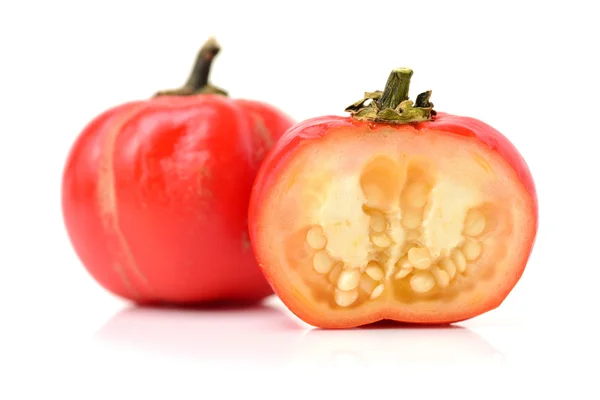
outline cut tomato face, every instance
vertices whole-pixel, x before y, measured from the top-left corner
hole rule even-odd
[[[532,179],[522,158],[506,138],[492,128],[475,119],[439,114],[431,121],[398,125],[377,123],[342,117],[326,117],[305,122],[288,131],[263,165],[256,181],[251,201],[250,224],[252,243],[261,268],[282,301],[305,322],[320,327],[352,327],[384,319],[420,323],[448,323],[463,320],[495,308],[502,302],[520,278],[531,250],[537,227],[537,201]]]

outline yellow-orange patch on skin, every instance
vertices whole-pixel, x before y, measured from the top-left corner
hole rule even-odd
[[[138,291],[133,285],[126,271],[128,269],[138,276],[138,278],[148,285],[147,279],[143,273],[138,268],[132,253],[126,240],[121,230],[119,223],[115,189],[114,166],[114,160],[115,144],[124,126],[128,122],[142,110],[145,106],[141,105],[130,110],[115,120],[110,130],[105,136],[102,150],[98,174],[97,197],[101,221],[105,230],[113,234],[124,255],[124,265],[118,262],[113,263],[113,267],[122,280],[124,284],[132,294],[137,295]]]

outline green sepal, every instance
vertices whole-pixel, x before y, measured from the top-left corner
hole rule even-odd
[[[357,101],[346,108],[345,111],[351,113],[352,117],[361,120],[399,124],[406,124],[431,120],[435,113],[433,109],[434,104],[430,102],[431,90],[419,94],[414,103],[410,100],[404,100],[396,105],[393,99],[403,99],[408,98],[408,89],[412,71],[404,68],[393,70],[384,91],[365,92],[363,99]],[[387,93],[385,98],[387,103],[392,104],[382,104],[383,93]]]

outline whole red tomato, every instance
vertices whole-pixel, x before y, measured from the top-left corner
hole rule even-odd
[[[74,249],[91,275],[109,291],[137,302],[190,303],[225,300],[254,301],[269,295],[272,291],[256,264],[247,232],[247,209],[252,182],[263,158],[271,146],[292,123],[291,118],[269,105],[254,101],[229,98],[226,92],[208,83],[210,65],[219,48],[215,40],[209,40],[201,49],[189,80],[182,88],[158,93],[150,99],[123,104],[101,114],[87,125],[74,144],[65,167],[62,188],[62,205],[65,224]]]
[[[420,94],[414,103],[407,98],[412,70],[400,69],[392,71],[384,92],[367,93],[364,99],[347,108],[350,117],[326,116],[304,121],[287,131],[265,160],[256,179],[251,199],[249,216],[251,241],[260,266],[276,292],[288,308],[307,323],[326,328],[352,327],[385,319],[417,323],[449,323],[473,317],[499,306],[521,277],[533,246],[538,226],[537,196],[530,171],[518,151],[501,133],[479,120],[435,112],[429,100],[430,92]]]

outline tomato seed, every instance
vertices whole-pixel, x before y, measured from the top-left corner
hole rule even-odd
[[[340,290],[349,291],[357,288],[359,283],[360,277],[361,275],[359,269],[352,269],[350,270],[346,270],[341,273],[337,283],[337,286]]]
[[[463,245],[462,250],[464,254],[467,261],[474,261],[480,256],[482,249],[481,243],[473,239],[467,239]]]
[[[411,277],[410,281],[410,285],[413,290],[418,293],[424,293],[430,291],[435,285],[435,281],[432,275],[428,272],[421,271],[416,273]]]
[[[378,247],[385,248],[391,245],[392,242],[390,237],[386,234],[385,233],[381,233],[379,234],[375,234],[371,236],[371,241]]]
[[[374,231],[374,232],[381,233],[385,231],[387,227],[387,222],[383,213],[377,211],[371,215],[370,229]]]
[[[430,270],[435,279],[437,283],[441,288],[445,288],[449,285],[450,279],[449,274],[445,271],[436,266],[435,266],[430,269]]]
[[[455,249],[452,255],[452,259],[457,268],[458,271],[462,273],[466,270],[466,266],[467,262],[464,254],[461,250],[457,249]]]
[[[446,271],[449,276],[449,277],[451,281],[454,277],[456,273],[456,266],[452,260],[447,258],[444,258],[440,263],[441,267]]]
[[[370,296],[371,301],[372,300],[375,299],[380,296],[383,292],[385,287],[384,286],[383,284],[379,284],[373,291]]]
[[[326,250],[320,250],[314,255],[313,262],[313,266],[316,271],[321,274],[325,274],[329,272],[333,266],[334,262],[327,252]]]
[[[373,280],[378,281],[382,280],[384,277],[384,272],[383,270],[377,262],[371,261],[368,265],[366,271],[367,275],[373,279]]]
[[[480,211],[476,210],[470,210],[467,215],[464,226],[464,234],[468,236],[476,236],[480,234],[484,229],[486,223],[484,215]]]
[[[431,256],[429,249],[422,247],[413,247],[408,252],[408,260],[412,266],[418,269],[424,270],[428,269],[431,265],[432,261]]]
[[[337,289],[336,289],[334,298],[336,303],[340,306],[342,307],[346,307],[352,305],[358,298],[358,291],[355,290],[351,291],[344,291]]]
[[[319,250],[325,248],[327,243],[327,239],[324,235],[322,227],[318,226],[313,226],[307,233],[307,241],[310,247],[314,249]]]

